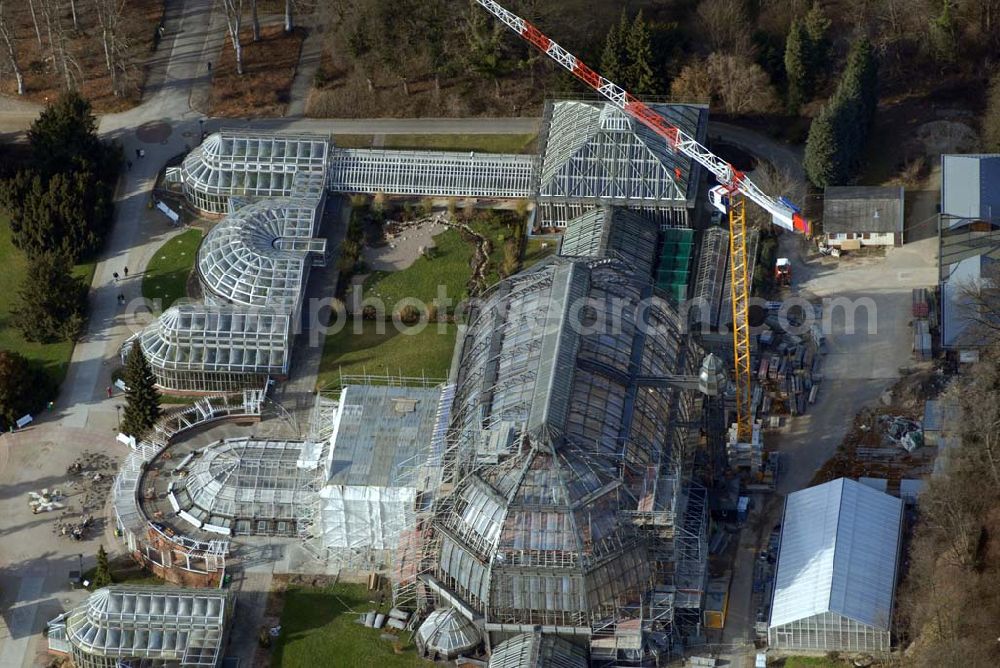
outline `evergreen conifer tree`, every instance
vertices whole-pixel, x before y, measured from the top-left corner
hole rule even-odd
[[[830,70],[830,48],[829,29],[831,25],[831,21],[825,14],[819,2],[814,2],[804,20],[804,27],[809,40],[809,65],[811,72],[814,86],[818,85],[828,77]]]
[[[626,56],[625,49],[625,39],[628,29],[627,18],[624,9],[617,25],[612,25],[607,35],[601,59],[601,72],[603,76],[621,85],[625,85]]]
[[[654,58],[650,28],[643,16],[641,9],[636,16],[628,33],[625,42],[626,51],[628,59],[627,73],[628,89],[638,95],[648,95],[660,93],[658,82],[653,70]]]
[[[810,59],[810,39],[805,28],[801,22],[794,20],[791,24],[786,42],[784,61],[788,85],[787,106],[789,113],[796,114],[804,103],[811,99],[814,92],[814,84]]]
[[[92,583],[93,588],[97,589],[103,587],[113,584],[113,578],[111,572],[107,553],[102,545],[100,544],[97,555],[97,563]]]
[[[155,386],[156,379],[138,341],[134,341],[128,354],[123,375],[127,388],[127,400],[122,420],[122,432],[138,439],[142,438],[153,426],[160,415],[160,394]]]
[[[72,274],[72,266],[67,255],[58,253],[44,253],[31,260],[30,270],[24,278],[18,293],[18,302],[13,312],[12,322],[28,341],[47,343],[75,339],[82,331],[87,305],[87,286],[82,280]]]

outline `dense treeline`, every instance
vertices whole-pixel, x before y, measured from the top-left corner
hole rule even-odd
[[[120,166],[120,149],[115,145],[102,142],[96,134],[96,123],[88,102],[75,92],[69,92],[43,111],[28,132],[29,154],[26,164],[12,176],[0,182],[0,207],[9,218],[13,244],[29,259],[29,270],[19,290],[12,321],[28,341],[51,342],[74,339],[81,333],[86,313],[87,285],[72,273],[74,262],[91,258],[99,251],[112,221],[114,186]]]
[[[28,165],[0,184],[0,207],[10,216],[13,243],[31,258],[50,252],[66,254],[73,261],[92,257],[101,246],[113,216],[113,191],[121,161],[120,148],[103,142],[96,135],[96,122],[88,102],[75,91],[63,95],[52,105],[45,108],[28,132],[30,155]]]
[[[908,555],[909,568],[900,591],[899,606],[905,664],[914,668],[958,666],[965,668],[989,668],[1000,665],[1000,651],[996,623],[1000,616],[1000,429],[1000,405],[995,400],[1000,394],[1000,345],[995,345],[970,372],[958,378],[945,394],[961,406],[960,445],[949,450],[949,463],[944,476],[933,477],[920,497],[919,516]]]
[[[806,145],[804,165],[808,178],[818,187],[845,185],[857,175],[861,167],[862,157],[873,121],[878,99],[878,67],[870,42],[864,37],[854,43],[848,56],[847,66],[832,97],[812,123]]]
[[[54,389],[50,380],[37,364],[33,364],[19,353],[0,349],[0,430],[7,431],[24,415],[32,413],[43,406],[52,395]]]

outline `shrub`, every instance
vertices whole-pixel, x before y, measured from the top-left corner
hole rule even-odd
[[[397,315],[398,319],[405,325],[410,326],[417,324],[420,320],[421,314],[418,308],[411,304],[405,304],[399,311]]]

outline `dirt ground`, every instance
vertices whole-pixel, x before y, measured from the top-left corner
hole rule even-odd
[[[936,282],[936,239],[927,239],[899,248],[888,249],[884,257],[869,256],[837,260],[820,257],[789,234],[780,238],[781,255],[793,260],[793,293],[815,302],[827,298],[847,298],[847,305],[859,305],[852,325],[844,310],[838,310],[827,319],[827,350],[823,362],[820,389],[816,404],[804,415],[787,420],[781,429],[765,432],[765,446],[781,453],[781,467],[776,494],[756,497],[756,507],[740,537],[731,590],[729,614],[723,636],[723,643],[740,643],[753,637],[754,610],[750,606],[754,554],[761,549],[772,526],[780,521],[785,495],[810,485],[819,469],[831,458],[854,424],[856,415],[865,407],[876,405],[887,388],[899,381],[901,369],[913,366],[911,318],[912,288],[931,286]]]
[[[246,118],[283,116],[290,100],[292,83],[294,79],[305,34],[300,28],[287,35],[280,25],[262,26],[260,42],[253,42],[250,28],[244,31],[242,40],[243,50],[244,73],[241,77],[236,72],[234,52],[230,41],[226,39],[223,45],[220,60],[213,70],[209,113],[213,116]]]
[[[147,68],[146,60],[151,51],[157,27],[163,16],[164,2],[157,0],[128,0],[122,23],[129,54],[126,75],[129,84],[127,96],[117,97],[112,94],[110,76],[107,70],[96,12],[90,7],[78,6],[77,16],[80,30],[73,30],[73,22],[68,10],[60,18],[65,35],[65,45],[76,66],[74,70],[80,92],[90,100],[96,112],[101,113],[121,111],[134,106],[139,102]],[[28,2],[19,2],[7,10],[13,16],[19,62],[25,78],[25,95],[21,98],[16,95],[16,80],[5,65],[0,92],[6,95],[42,104],[58,97],[64,84],[63,78],[52,67],[48,35],[38,2],[34,3],[39,23],[39,35],[35,34]],[[53,28],[53,41],[58,42],[58,31]]]
[[[448,227],[434,219],[422,220],[418,225],[407,227],[395,235],[387,234],[386,243],[380,246],[374,247],[366,245],[363,252],[364,261],[369,268],[376,271],[395,272],[408,268],[419,258],[423,249],[435,246],[433,237],[445,231]]]

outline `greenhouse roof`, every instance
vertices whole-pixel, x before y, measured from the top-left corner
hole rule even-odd
[[[426,456],[439,418],[448,421],[441,388],[424,388],[348,385],[342,389],[339,404],[334,419],[334,431],[326,465],[327,483],[333,485],[404,486],[414,482],[407,473],[415,470]]]
[[[440,608],[431,612],[416,631],[417,640],[425,647],[432,651],[436,651],[447,657],[453,657],[473,649],[478,646],[482,639],[477,629],[473,623],[453,608]]]
[[[316,235],[318,200],[268,199],[241,208],[216,225],[209,231],[198,250],[197,267],[202,283],[218,296],[230,302],[252,306],[283,306],[293,309],[299,301],[313,257],[322,255],[325,251],[325,239],[312,238]]]
[[[283,177],[300,172],[326,174],[329,140],[323,135],[262,133],[226,129],[210,135],[198,146],[191,150],[182,163],[182,178],[188,186],[200,192],[219,195],[251,195],[270,196],[291,194],[292,181]]]
[[[289,360],[290,317],[287,312],[231,306],[202,304],[188,304],[169,308],[154,322],[137,335],[153,369],[272,374],[279,375],[287,373]]]
[[[536,632],[517,635],[502,642],[494,648],[488,664],[488,668],[585,668],[589,665],[587,653],[584,649],[560,637]]]
[[[538,197],[572,201],[592,199],[616,203],[640,204],[656,206],[693,206],[701,167],[692,160],[669,148],[665,139],[609,103],[565,101],[553,104],[545,135]],[[707,131],[708,110],[706,106],[650,104],[651,108],[691,136],[703,142]]]
[[[861,623],[885,630],[889,630],[897,570],[901,535],[902,501],[845,477],[790,494],[786,499],[770,622],[771,628],[823,613],[832,612]]]
[[[188,465],[189,474],[173,484],[169,494],[173,494],[180,510],[198,522],[198,529],[207,526],[232,528],[235,519],[262,519],[295,520],[304,515],[306,508],[315,498],[316,491],[310,486],[316,479],[319,462],[314,444],[307,442],[268,441],[233,437],[208,446]]]
[[[68,641],[87,654],[128,659],[147,659],[176,662],[182,665],[198,665],[213,666],[217,664],[225,633],[224,626],[228,614],[229,592],[225,590],[201,589],[155,586],[112,585],[95,591],[85,603],[71,612],[66,621]]]
[[[569,221],[564,231],[560,248],[560,256],[619,257],[643,276],[650,276],[654,267],[658,235],[657,225],[641,214],[619,207],[598,207]]]

